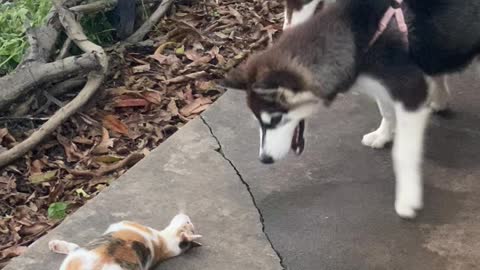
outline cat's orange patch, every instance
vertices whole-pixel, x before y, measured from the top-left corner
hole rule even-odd
[[[148,234],[149,235],[153,234],[152,233],[151,230],[147,227],[137,223],[126,221],[123,223],[128,226],[136,229],[140,231]]]
[[[123,245],[118,244],[118,246],[109,249],[110,254],[109,255],[117,260],[123,261],[131,263],[135,263],[139,261],[138,260],[137,253],[132,248],[132,243],[137,242],[144,245],[147,249],[149,245],[147,241],[141,234],[130,230],[121,230],[113,233],[112,236],[113,238],[123,240],[125,244]]]
[[[82,262],[81,258],[77,258],[72,260],[67,264],[66,269],[69,270],[81,270],[82,268]]]
[[[173,256],[174,255],[167,247],[167,245],[165,241],[162,237],[157,237],[157,244],[156,242],[154,247],[155,251],[155,260],[156,262],[160,262]]]

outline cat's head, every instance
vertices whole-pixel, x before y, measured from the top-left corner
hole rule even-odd
[[[166,229],[162,231],[162,235],[167,242],[167,246],[173,254],[173,256],[177,256],[187,251],[192,248],[201,246],[202,245],[196,241],[203,236],[195,233],[193,224],[188,216],[184,214],[178,214],[172,219],[170,223]]]

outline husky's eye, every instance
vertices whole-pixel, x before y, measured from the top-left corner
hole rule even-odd
[[[279,124],[282,120],[283,116],[281,113],[280,115],[274,116],[271,118],[271,122],[270,124],[271,126],[275,126]]]

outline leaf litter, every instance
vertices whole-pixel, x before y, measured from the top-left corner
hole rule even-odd
[[[222,78],[226,71],[240,63],[253,51],[268,45],[276,34],[280,33],[283,14],[282,1],[246,0],[203,0],[190,5],[175,4],[170,15],[162,19],[154,30],[147,37],[148,41],[122,51],[110,52],[115,56],[114,70],[104,87],[83,111],[70,118],[40,145],[21,159],[0,171],[0,270],[12,258],[25,252],[28,246],[58,224],[66,215],[70,214],[100,192],[132,166],[189,121],[207,109],[225,91],[216,86],[215,80]],[[38,126],[37,122],[17,124],[6,121],[0,128],[0,152],[10,148],[29,136]],[[35,110],[35,117],[47,117],[59,108],[52,104],[42,111]],[[67,93],[57,98],[66,104],[74,95]]]

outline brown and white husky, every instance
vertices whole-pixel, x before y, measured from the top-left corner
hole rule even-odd
[[[76,244],[60,240],[53,240],[49,242],[49,247],[51,251],[63,254],[68,254],[61,265],[60,270],[146,270],[150,269],[158,263],[181,254],[193,247],[201,246],[195,241],[202,236],[194,233],[194,227],[187,215],[179,214],[174,217],[166,228],[160,231],[151,228],[134,222],[124,221],[110,225],[106,232],[99,238],[82,248]]]
[[[284,20],[283,29],[285,30],[304,22],[311,18],[315,13],[324,9],[329,4],[335,2],[335,0],[286,0],[285,3]],[[445,112],[448,110],[450,94],[447,75],[441,75],[437,76],[432,76],[431,78],[437,86],[428,94],[430,95],[429,102],[429,107],[435,112],[440,114]],[[369,146],[368,139],[362,141],[363,145]],[[376,144],[373,148],[381,148],[384,146]],[[377,104],[381,113],[380,104]]]
[[[439,0],[406,0],[398,7],[392,7],[393,0],[339,0],[334,3],[327,4],[310,18],[292,27],[288,27],[289,22],[294,20],[295,12],[287,10],[287,29],[273,46],[251,57],[243,64],[229,73],[223,83],[228,87],[247,91],[248,105],[260,123],[260,160],[264,163],[272,163],[282,158],[292,149],[299,155],[304,146],[303,132],[306,118],[314,116],[319,106],[333,102],[337,94],[351,90],[364,93],[375,99],[380,109],[382,120],[377,130],[364,136],[361,143],[374,148],[380,148],[394,139],[393,158],[396,183],[395,209],[398,215],[405,218],[413,218],[423,206],[422,162],[424,134],[431,110],[431,100],[436,98],[428,93],[437,93],[444,85],[431,78],[461,70],[473,61],[480,53],[480,1]],[[408,43],[401,33],[399,26],[393,21],[387,25],[387,29],[372,46],[371,41],[378,29],[378,25],[388,10],[393,8],[401,10],[408,26]]]

